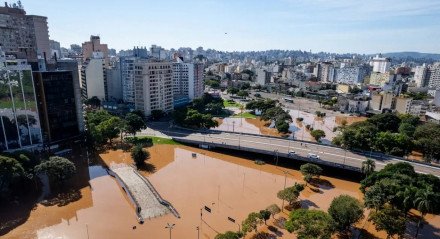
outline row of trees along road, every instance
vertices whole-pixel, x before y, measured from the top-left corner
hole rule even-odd
[[[135,135],[139,131],[146,128],[145,118],[142,112],[138,111],[134,111],[130,113],[126,114],[124,118],[119,117],[111,114],[104,110],[98,110],[92,111],[86,113],[86,118],[88,133],[89,137],[95,145],[102,145],[110,142],[120,134],[122,138],[122,132],[129,134]]]
[[[270,99],[259,99],[257,100],[253,100],[246,104],[246,109],[255,111],[260,109],[261,115],[260,119],[266,121],[271,121],[275,122],[275,126],[280,133],[289,133],[289,123],[292,122],[292,118],[290,114],[281,107],[278,101]]]
[[[348,149],[357,149],[369,151],[373,150],[397,156],[406,156],[414,150],[422,152],[426,161],[431,162],[433,159],[437,161],[440,157],[440,125],[431,123],[421,123],[418,117],[405,114],[398,115],[390,113],[386,113],[373,116],[365,121],[353,123],[349,126],[342,126],[340,135],[334,138],[333,143]]]
[[[190,105],[188,106],[177,108],[173,113],[173,119],[175,123],[179,125],[185,127],[194,128],[201,129],[199,128],[207,129],[218,126],[218,122],[213,119],[213,115],[224,115],[224,109],[223,100],[220,98],[215,98],[206,92],[202,97],[194,99]]]

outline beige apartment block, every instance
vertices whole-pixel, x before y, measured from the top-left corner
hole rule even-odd
[[[173,110],[173,77],[172,62],[154,62],[145,60],[143,61],[139,61],[135,63],[135,108],[144,112],[145,116],[149,116],[153,110],[160,110],[165,112],[169,112]]]

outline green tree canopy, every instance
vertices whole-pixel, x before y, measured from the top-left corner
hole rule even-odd
[[[154,120],[158,120],[164,116],[165,114],[166,113],[162,110],[158,109],[154,110],[152,110],[151,113],[151,119]]]
[[[326,135],[324,131],[320,129],[316,129],[318,130],[312,130],[311,133],[312,137],[314,137],[316,141],[318,141],[319,142],[321,138],[325,137]]]
[[[102,122],[98,125],[96,126],[96,130],[100,133],[104,141],[107,142],[108,140],[112,141],[113,138],[117,137],[121,129],[122,124],[122,120],[119,117],[113,116],[108,119]]]
[[[239,89],[234,87],[230,87],[227,89],[227,93],[233,95],[237,94],[239,91]]]
[[[406,228],[406,220],[402,212],[397,209],[388,206],[378,211],[373,211],[370,215],[370,220],[374,223],[376,230],[380,231],[383,230],[387,233],[387,239],[395,235],[402,236],[404,235]]]
[[[315,164],[309,163],[307,163],[300,166],[300,171],[303,175],[305,179],[311,179],[314,177],[320,177],[323,171],[321,167]],[[309,182],[311,180],[306,180],[306,182]]]
[[[44,161],[35,167],[35,171],[38,173],[44,173],[54,182],[61,182],[61,183],[70,178],[76,173],[76,168],[74,163],[65,158],[56,156],[54,156],[45,161]]]
[[[253,231],[257,232],[257,227],[261,222],[260,216],[259,213],[255,212],[253,212],[248,215],[248,216],[242,223],[242,231],[245,233]]]
[[[350,125],[343,128],[342,131],[342,135],[339,137],[337,137],[340,145],[350,149],[355,149],[370,150],[373,145],[374,145],[376,136],[378,132],[378,128],[374,125],[366,121],[361,122],[356,122]]]
[[[365,205],[369,208],[374,208],[375,210],[379,210],[389,205],[399,210],[403,213],[407,213],[411,209],[421,210],[422,214],[427,211],[436,214],[440,212],[440,179],[432,175],[419,174],[415,172],[413,167],[407,163],[399,163],[395,164],[388,164],[382,170],[371,173],[368,177],[361,181],[361,191],[364,192],[364,197]],[[424,204],[419,204],[418,198],[423,198],[425,195],[428,200],[427,208]],[[419,208],[420,205],[424,206]]]
[[[375,171],[376,165],[375,166],[375,161],[371,159],[368,158],[368,159],[362,162],[362,166],[361,169],[362,173],[363,173],[368,176],[370,174]]]
[[[264,222],[266,226],[267,224],[266,222],[269,218],[270,220],[271,212],[269,210],[263,209],[265,210],[260,210],[259,215],[260,213],[260,220],[261,218]]]
[[[218,126],[218,125],[217,121],[213,120],[211,115],[209,114],[204,114],[200,113],[195,110],[191,109],[189,109],[186,116],[184,120],[184,124],[187,126],[195,128],[202,128],[209,129],[209,128]]]
[[[96,96],[95,96],[91,97],[91,98],[84,101],[84,104],[92,106],[96,108],[99,108],[101,105],[101,100]]]
[[[2,156],[0,156],[0,193],[2,193],[4,188],[5,187],[9,186],[9,185],[12,181],[21,177],[24,173],[25,172],[22,166],[16,159],[8,157]]]
[[[263,112],[265,112],[267,110],[275,107],[277,103],[275,100],[269,99],[261,99],[257,100],[253,100],[247,103],[246,105],[246,109],[251,110],[260,110]]]
[[[398,131],[399,133],[407,136],[408,137],[413,137],[414,133],[415,133],[416,127],[413,125],[409,123],[402,123],[399,127]]]
[[[377,127],[379,131],[384,131],[382,132],[388,131],[393,132],[397,132],[400,124],[401,120],[397,115],[390,113],[383,113],[385,114],[381,114],[375,115],[367,120],[367,122],[371,123]]]
[[[434,159],[439,160],[440,158],[440,125],[432,123],[427,123],[417,127],[414,133],[414,136],[416,148],[423,152],[426,161],[430,161]]]
[[[288,202],[291,206],[298,198],[302,190],[303,192],[304,188],[304,185],[302,184],[295,183],[295,185],[291,187],[287,187],[287,188],[282,190],[277,193],[277,197],[280,199],[288,201]]]
[[[374,143],[374,148],[385,153],[398,156],[402,156],[407,154],[411,152],[413,145],[411,138],[404,134],[397,133],[393,133],[386,131],[388,132],[380,132],[378,133]]]
[[[249,92],[244,90],[240,90],[237,94],[237,96],[239,96],[243,98],[244,98],[249,96]]]
[[[139,131],[146,128],[146,124],[145,122],[139,115],[131,113],[129,113],[125,116],[126,126],[126,131],[131,134],[135,135],[137,131]]]
[[[285,121],[276,121],[275,123],[275,127],[276,127],[279,133],[288,133],[289,131],[289,124]]]
[[[334,231],[333,227],[333,223],[332,219],[329,214],[319,210],[298,209],[291,212],[289,219],[286,223],[285,228],[290,232],[296,233],[298,239],[330,239]]]
[[[335,223],[336,228],[340,231],[347,231],[352,225],[358,221],[363,218],[363,207],[361,203],[355,198],[348,195],[342,195],[335,198],[332,202],[328,210],[329,215],[331,216]]]
[[[227,231],[227,232],[220,234],[216,235],[215,238],[216,239],[238,239],[242,237],[241,233],[237,232]]]
[[[399,114],[398,116],[401,121],[401,124],[409,124],[413,126],[417,126],[420,122],[420,118],[418,116],[414,116],[410,114]]]
[[[141,166],[141,165],[145,164],[145,162],[150,156],[149,152],[142,148],[142,146],[138,145],[137,145],[132,149],[131,156],[133,160],[137,166]]]

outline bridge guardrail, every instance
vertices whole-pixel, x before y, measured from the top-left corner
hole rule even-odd
[[[174,125],[173,127],[179,129],[185,130],[202,133],[215,133],[219,132],[224,133],[228,133],[246,135],[277,139],[280,140],[290,140],[310,144],[331,147],[339,149],[344,149],[334,145],[327,145],[321,144],[314,142],[307,141],[295,139],[288,139],[267,135],[254,134],[250,133],[234,132],[221,130],[217,130],[205,129],[206,130],[198,129],[192,129]],[[369,157],[379,160],[397,160],[420,164],[440,168],[440,165],[430,163],[422,161],[414,160],[409,159],[401,157],[389,155],[378,152],[373,152],[356,149],[351,149],[348,151],[353,152],[364,156]]]
[[[149,180],[140,174],[138,173],[136,169],[133,169],[135,173],[139,177],[140,177],[142,181],[146,184],[154,195],[159,201],[162,205],[166,206],[173,214],[175,216],[180,219],[180,215],[177,211],[172,205],[171,203],[163,199]]]
[[[140,213],[141,211],[141,207],[139,203],[135,198],[129,188],[121,178],[114,172],[110,169],[106,169],[108,174],[116,179],[121,185],[124,190],[127,194],[130,199],[130,200],[134,205],[136,210],[135,210],[137,217],[137,218],[140,223],[143,222],[143,219]]]
[[[184,143],[200,145],[202,144],[215,147],[219,147],[231,149],[236,150],[244,150],[250,152],[264,154],[269,155],[273,155],[274,153],[275,152],[261,149],[252,148],[243,146],[237,146],[225,144],[216,143],[212,142],[200,142],[200,141],[181,138],[177,138],[173,137],[173,140]],[[326,165],[335,167],[348,169],[350,170],[359,172],[360,168],[355,167],[343,164],[337,163],[332,162],[324,160],[316,160],[305,157],[299,156],[297,154],[296,158],[299,160],[307,162],[313,162]],[[288,154],[280,152],[278,152],[278,156],[286,158],[291,158]]]

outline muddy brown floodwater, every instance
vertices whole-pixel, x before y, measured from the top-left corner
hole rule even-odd
[[[261,134],[266,135],[280,137],[286,136],[283,134],[278,132],[276,128],[270,128],[267,126],[271,123],[269,122],[260,120],[260,118],[258,117],[254,119],[251,118],[247,118],[245,119],[247,123],[249,123],[255,126],[260,130]]]
[[[169,238],[169,231],[164,227],[169,223],[174,223],[175,227],[172,231],[173,238],[197,238],[197,227],[200,227],[200,238],[214,238],[218,231],[238,230],[238,225],[228,221],[228,216],[240,222],[251,212],[261,210],[274,203],[281,205],[282,201],[276,197],[277,192],[284,187],[285,175],[283,171],[288,170],[286,181],[288,187],[295,182],[302,182],[302,175],[296,170],[278,167],[271,165],[257,165],[251,160],[225,154],[179,145],[156,145],[148,149],[151,154],[150,165],[141,171],[151,182],[164,199],[172,203],[181,216],[180,220],[171,214],[146,221],[143,225],[137,223],[135,212],[124,192],[114,179],[108,175],[103,167],[99,165],[88,167],[87,185],[80,189],[81,198],[64,206],[45,206],[40,204],[31,212],[27,221],[9,232],[3,238],[154,238]],[[358,183],[323,176],[314,191],[309,186],[301,193],[302,207],[327,210],[333,198],[344,193],[362,199]],[[129,153],[117,149],[100,155],[102,163],[108,165],[121,162],[132,163]],[[421,238],[434,238],[439,237],[440,217],[428,215],[430,225],[423,228]],[[372,225],[364,221],[357,226],[363,227],[377,237],[384,238],[384,233],[377,233]],[[296,238],[291,234],[283,230],[283,235],[277,238]],[[211,209],[211,214],[204,210],[201,221],[200,209],[206,206]],[[267,230],[263,224],[258,230]],[[270,160],[263,156],[259,157],[263,160]],[[287,217],[287,214],[280,214],[279,216]]]

